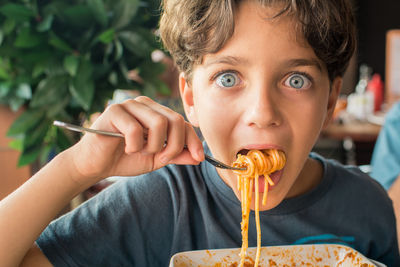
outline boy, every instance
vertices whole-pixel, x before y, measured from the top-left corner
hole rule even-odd
[[[117,138],[86,134],[79,143],[59,155],[28,182],[2,202],[0,207],[1,257],[7,266],[16,265],[22,260],[26,266],[75,266],[166,266],[174,253],[188,250],[239,247],[241,243],[240,222],[241,218],[240,199],[236,185],[236,176],[231,171],[218,169],[203,161],[204,151],[229,164],[235,160],[237,154],[252,149],[276,148],[284,152],[287,159],[284,169],[271,175],[275,185],[271,188],[266,206],[261,206],[262,245],[276,245],[330,242],[348,244],[367,256],[392,266],[399,265],[395,223],[391,202],[381,187],[356,169],[342,166],[310,152],[321,130],[329,121],[341,86],[341,77],[355,46],[353,20],[348,1],[188,1],[166,1],[160,27],[162,39],[182,72],[179,79],[181,94],[186,114],[191,124],[187,123],[178,114],[144,97],[109,107],[94,124],[93,128],[124,133],[125,143]],[[97,181],[112,175],[137,176],[117,183],[69,214],[45,227],[63,206],[75,195]],[[255,246],[256,238],[255,227],[251,218],[249,228],[249,246]],[[191,125],[199,127],[205,139],[204,149]],[[264,179],[260,179],[259,188],[263,188]],[[29,248],[40,235],[33,247]]]

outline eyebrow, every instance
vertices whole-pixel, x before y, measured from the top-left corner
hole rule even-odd
[[[220,64],[239,65],[247,65],[245,64],[249,62],[245,59],[232,56],[222,56],[224,57],[219,57],[215,59],[213,59],[208,62],[206,62],[205,67],[208,67],[212,65]]]
[[[243,58],[231,56],[222,56],[224,57],[219,57],[206,62],[205,67],[208,67],[212,65],[223,64],[234,65],[232,66],[240,65],[244,65],[248,64],[248,60],[247,60]],[[320,72],[324,71],[320,63],[317,59],[311,58],[310,59],[306,58],[298,58],[296,59],[291,59],[283,63],[289,67],[309,66],[314,67],[316,67]]]
[[[287,62],[287,65],[290,67],[307,66],[316,67],[321,73],[323,70],[323,69],[319,61],[315,59],[310,59],[300,58],[298,59],[292,59]]]

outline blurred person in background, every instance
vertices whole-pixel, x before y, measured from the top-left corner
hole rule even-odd
[[[377,140],[374,149],[371,161],[371,165],[372,169],[371,176],[384,186],[383,187],[387,190],[390,197],[392,199],[396,217],[397,225],[397,229],[399,229],[400,223],[400,147],[400,101],[393,105],[385,117],[385,121]],[[400,236],[400,231],[398,231],[398,236]]]

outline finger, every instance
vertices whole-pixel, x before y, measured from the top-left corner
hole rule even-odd
[[[161,153],[160,152],[159,158],[163,163],[167,163],[167,162],[181,153],[184,148],[186,136],[186,123],[182,115],[164,106],[157,103],[146,97],[140,97],[136,99],[141,102],[165,116],[168,120],[167,136],[166,145]]]
[[[199,161],[203,161],[204,159],[204,149],[202,143],[200,139],[197,135],[193,127],[190,123],[186,122],[185,124],[186,132],[185,130],[186,135],[185,139],[186,141],[186,145],[188,150],[192,156],[194,160]]]
[[[145,139],[143,126],[136,120],[136,118],[129,113],[120,105],[115,105],[109,109],[113,109],[107,114],[110,117],[112,126],[119,132],[123,134],[125,138],[125,153],[132,153],[137,152],[142,150],[145,143]]]
[[[163,163],[167,163],[167,162],[181,153],[184,148],[185,142],[185,122],[182,116],[176,113],[177,114],[171,114],[168,118],[169,120],[167,132],[167,141],[166,145],[164,149],[161,153],[160,158]]]
[[[196,165],[200,163],[200,162],[204,160],[204,149],[201,141],[197,135],[191,124],[185,121],[185,137],[186,147],[183,151],[173,158],[168,162],[162,164],[189,164]],[[157,154],[157,159],[159,158]]]
[[[197,165],[202,161],[199,161],[195,160],[190,152],[186,149],[184,149],[180,154],[168,162],[168,164],[188,165]]]
[[[204,149],[201,141],[197,135],[193,127],[190,123],[186,122],[185,124],[186,132],[186,136],[185,140],[186,144],[186,148],[177,156],[170,161],[169,160],[169,164],[187,164],[196,165],[200,163],[202,161],[204,161]]]
[[[128,100],[121,104],[123,108],[135,118],[142,126],[144,131],[147,132],[147,140],[144,146],[142,151],[147,153],[152,154],[156,153],[162,150],[164,146],[167,134],[168,124],[168,120],[166,117],[150,107],[142,103],[135,100]]]

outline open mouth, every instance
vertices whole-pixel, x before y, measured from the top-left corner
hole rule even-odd
[[[240,155],[245,156],[250,156],[254,160],[259,163],[255,165],[258,170],[256,173],[260,175],[257,180],[258,180],[258,191],[263,192],[265,188],[265,183],[269,183],[269,189],[272,189],[278,184],[281,179],[286,159],[285,153],[281,150],[273,149],[257,149],[263,153],[264,157],[255,156],[255,158],[253,158],[253,155],[248,155],[250,149],[242,149],[237,152],[236,157],[239,159]],[[248,174],[252,173],[254,176],[253,169]]]
[[[247,153],[251,150],[247,149],[242,149],[238,152],[237,152],[236,156],[240,155],[238,154],[243,155],[247,155]]]

